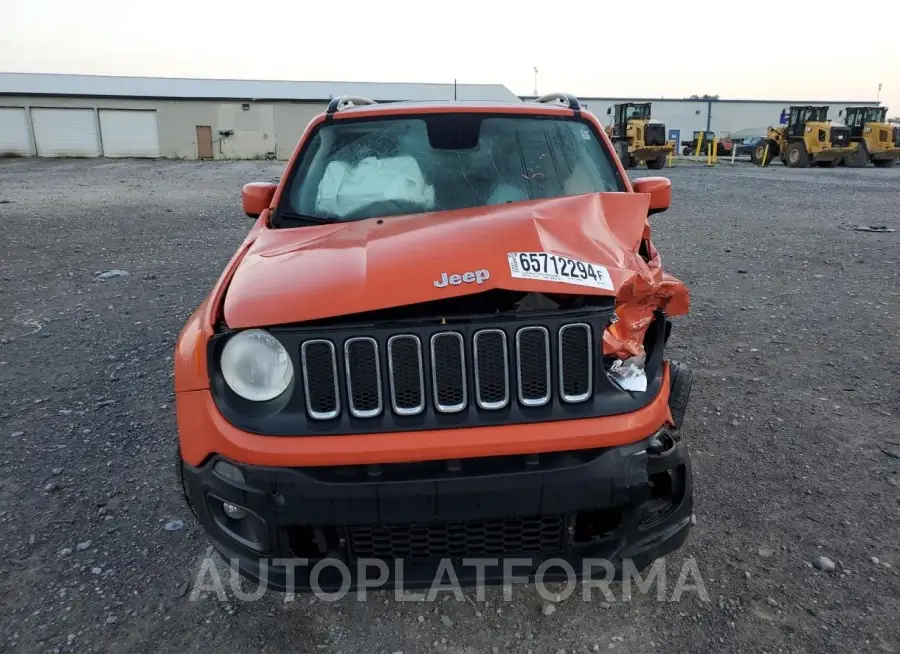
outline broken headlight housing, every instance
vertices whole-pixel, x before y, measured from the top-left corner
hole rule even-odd
[[[605,367],[606,373],[610,380],[622,390],[630,392],[642,392],[646,391],[648,384],[645,368],[646,359],[644,355],[631,357],[625,360],[614,358],[605,360]]]

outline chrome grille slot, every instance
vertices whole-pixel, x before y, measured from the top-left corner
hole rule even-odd
[[[560,397],[565,401],[571,403],[583,402],[591,396],[592,390],[592,371],[593,365],[591,335],[591,327],[585,323],[576,323],[562,326],[559,331],[558,348],[559,386]]]
[[[456,332],[441,332],[431,336],[431,359],[432,383],[435,407],[441,413],[455,413],[463,410],[467,403],[467,396],[464,341],[462,335]]]
[[[413,335],[395,335],[388,339],[387,343],[389,380],[391,404],[395,413],[402,416],[417,415],[425,409],[425,395],[422,345],[420,339]]]
[[[310,417],[319,420],[325,420],[337,417],[340,411],[340,404],[338,374],[336,355],[334,345],[331,341],[323,339],[306,340],[301,347],[301,358],[303,373],[303,382],[307,411]]]
[[[528,326],[518,330],[516,334],[516,363],[519,400],[523,405],[532,407],[545,405],[550,401],[551,371],[549,330],[541,326]]]
[[[485,329],[476,332],[473,338],[473,364],[476,402],[480,408],[488,410],[502,409],[508,405],[510,396],[509,387],[509,361],[507,346],[507,338],[505,332],[499,329]]]
[[[374,339],[369,337],[355,337],[347,340],[344,345],[344,360],[347,382],[348,406],[352,416],[359,418],[371,418],[381,414],[383,407],[381,376],[378,345]]]

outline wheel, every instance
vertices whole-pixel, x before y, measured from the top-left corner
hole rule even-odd
[[[694,153],[693,152],[692,148],[689,146],[687,146],[683,147],[682,152],[683,156],[690,156]]]
[[[786,151],[785,156],[786,166],[794,168],[804,168],[809,166],[809,157],[804,144],[802,141],[796,141],[789,144]]]
[[[628,150],[628,146],[627,142],[621,141],[615,142],[615,150],[623,166],[627,169],[633,168],[634,166],[633,160]]]
[[[857,142],[857,149],[852,154],[844,156],[844,162],[847,167],[859,168],[863,168],[867,167],[869,160],[869,154],[866,146],[864,142]]]
[[[877,167],[882,168],[889,168],[894,166],[896,160],[892,158],[890,159],[873,160],[873,164]]]
[[[664,168],[666,163],[667,155],[662,156],[655,159],[646,160],[646,164],[648,169],[658,170]]]
[[[752,163],[762,166],[768,165],[775,157],[778,152],[778,145],[772,140],[767,139],[761,141],[755,145],[750,154]],[[768,154],[766,154],[766,148],[768,145]],[[762,160],[765,156],[765,161]]]
[[[680,429],[686,413],[692,386],[692,371],[686,364],[682,364],[675,362],[670,362],[670,383],[669,406],[672,416],[675,428]]]

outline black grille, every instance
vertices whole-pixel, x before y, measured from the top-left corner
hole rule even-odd
[[[410,335],[398,335],[389,339],[388,346],[390,393],[394,411],[401,415],[417,414],[424,409],[424,376],[421,343],[418,337]]]
[[[896,147],[900,147],[900,127],[894,127],[893,130],[893,138],[894,144]]]
[[[432,378],[435,405],[438,411],[449,413],[460,411],[465,408],[467,396],[464,345],[462,336],[455,332],[445,332],[432,336],[431,347]]]
[[[358,419],[375,418],[391,411],[398,416],[417,416],[429,411],[436,411],[448,419],[474,408],[483,411],[507,410],[515,399],[521,407],[542,407],[556,401],[578,403],[591,401],[597,381],[594,377],[594,340],[600,337],[588,322],[573,321],[555,325],[552,330],[542,325],[516,325],[476,328],[469,331],[446,328],[429,334],[363,335],[335,339],[315,337],[301,342],[301,371],[306,399],[306,411],[312,420],[329,420],[345,414]]]
[[[582,401],[590,395],[592,378],[591,369],[593,361],[592,356],[591,331],[588,324],[574,324],[562,327],[560,331],[559,347],[560,381],[563,399],[572,402]]]
[[[527,327],[520,330],[517,334],[517,359],[519,394],[520,403],[531,406],[543,405],[550,400],[550,368],[549,335],[546,329],[542,327]]]
[[[508,352],[506,336],[503,330],[483,330],[475,334],[473,345],[475,371],[475,387],[476,399],[480,407],[486,409],[497,409],[506,406],[509,400],[509,379]]]
[[[645,144],[653,146],[658,146],[665,145],[666,141],[666,133],[665,125],[660,123],[648,123],[645,128]]]
[[[849,142],[849,129],[845,127],[831,127],[830,134],[830,139],[833,147],[845,147]]]
[[[453,522],[425,525],[421,524],[374,527],[364,526],[348,528],[348,542],[351,555],[356,558],[427,560],[451,558],[498,556],[560,552],[565,546],[567,519],[563,516],[550,515],[537,517]]]
[[[308,411],[313,418],[324,419],[332,418],[337,416],[340,408],[337,378],[337,369],[334,345],[329,341],[320,339],[305,342],[301,349],[304,377],[304,387]]]
[[[383,409],[382,400],[380,366],[377,342],[370,338],[362,337],[346,340],[345,345],[345,360],[350,412],[357,417],[373,417],[379,415]]]

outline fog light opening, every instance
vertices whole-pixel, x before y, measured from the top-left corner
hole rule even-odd
[[[222,506],[224,514],[228,517],[235,520],[240,520],[247,516],[246,510],[236,505],[227,502],[223,502]]]

